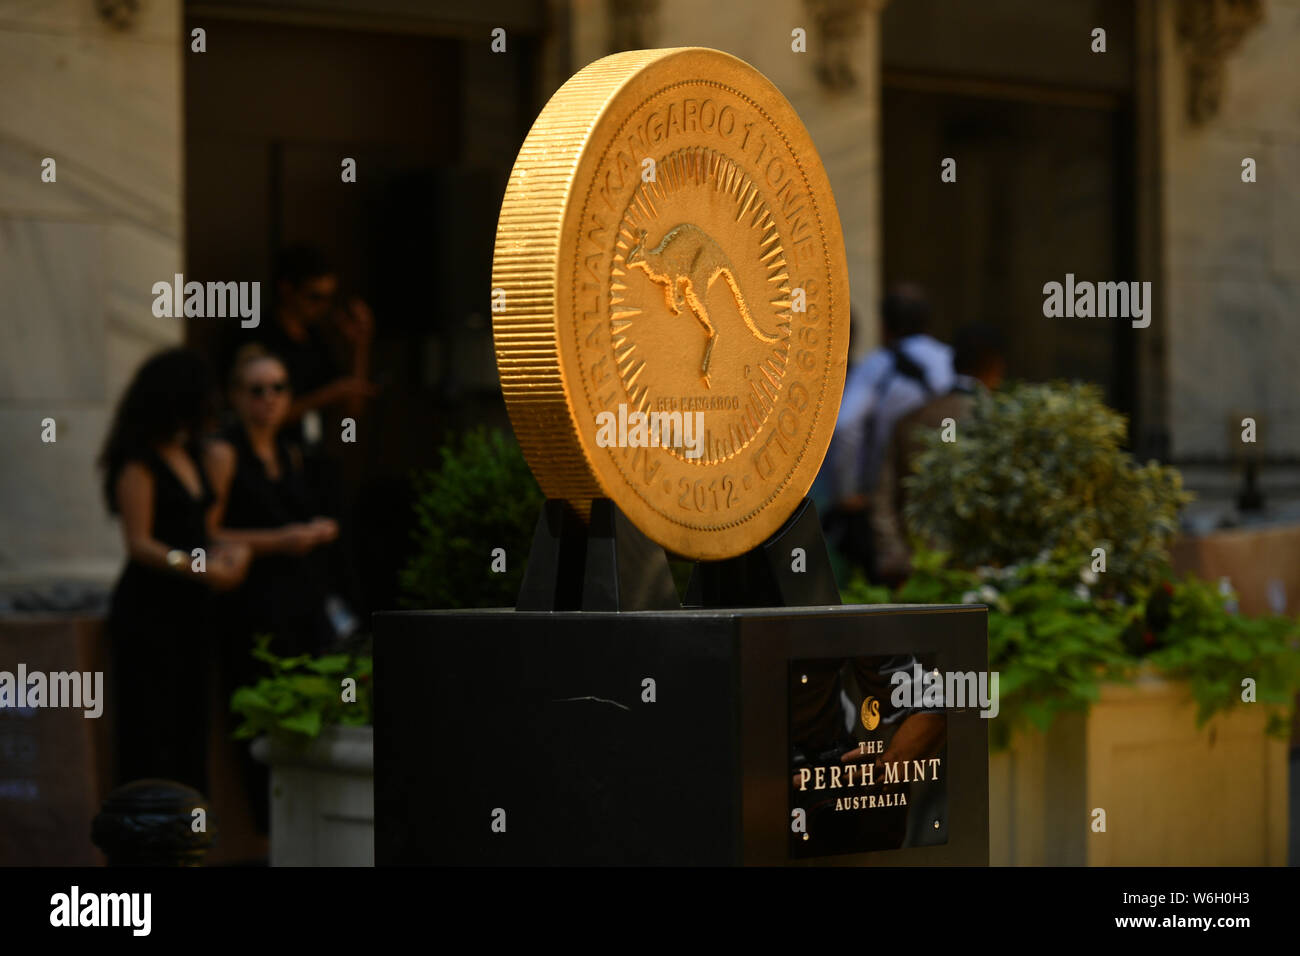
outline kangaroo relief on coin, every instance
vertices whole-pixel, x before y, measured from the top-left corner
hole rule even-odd
[[[688,306],[707,334],[700,372],[707,387],[709,363],[719,332],[710,321],[705,299],[714,282],[721,277],[734,298],[735,305],[751,334],[764,343],[775,343],[780,336],[765,333],[756,326],[737,280],[736,271],[719,244],[700,228],[689,222],[671,228],[655,248],[646,250],[647,231],[641,228],[638,241],[625,258],[628,268],[641,268],[653,282],[662,284],[668,309],[676,316]]]

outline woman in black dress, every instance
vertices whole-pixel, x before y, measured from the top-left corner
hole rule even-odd
[[[334,635],[325,608],[328,586],[327,545],[338,537],[338,526],[334,519],[320,515],[316,497],[306,479],[301,449],[282,434],[292,399],[287,371],[281,360],[254,344],[237,353],[231,375],[230,400],[238,421],[206,448],[206,465],[213,482],[216,502],[210,516],[210,533],[249,545],[254,555],[246,580],[227,600],[233,611],[229,639],[222,641],[237,657],[247,661],[253,634],[271,634],[271,650],[281,656],[319,653]]]
[[[214,391],[209,370],[200,356],[182,348],[155,355],[137,371],[118,407],[100,459],[109,511],[120,515],[128,560],[113,592],[108,623],[115,692],[116,782],[121,783],[143,778],[169,778],[207,793],[208,719],[212,592],[237,586],[248,568],[249,550],[245,545],[217,543],[209,537],[207,519],[214,498],[202,468],[198,442],[212,412]]]
[[[334,635],[325,610],[328,576],[326,545],[338,536],[338,526],[332,519],[318,515],[317,503],[305,475],[301,448],[283,433],[291,402],[288,373],[282,361],[253,344],[236,354],[230,382],[230,401],[238,420],[207,448],[206,464],[214,485],[215,505],[210,515],[210,533],[248,544],[254,556],[245,582],[221,602],[223,691],[228,698],[238,687],[256,682],[261,665],[250,656],[255,636],[271,635],[271,651],[282,657],[318,653]],[[268,771],[244,751],[242,770],[255,823],[262,833],[269,825]]]

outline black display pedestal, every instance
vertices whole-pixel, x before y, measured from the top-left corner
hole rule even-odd
[[[390,612],[375,616],[375,795],[377,864],[530,865],[599,864],[987,864],[988,852],[987,726],[975,706],[946,710],[940,800],[890,814],[913,814],[904,848],[860,850],[862,836],[844,841],[833,827],[816,822],[807,844],[792,835],[792,806],[814,795],[792,793],[792,703],[825,661],[832,669],[858,661],[922,660],[926,668],[974,673],[987,670],[986,611],[982,606],[826,606],[815,607],[685,608],[662,610],[494,610]],[[664,591],[653,582],[662,553],[639,548],[635,530],[593,512],[596,546],[586,550],[598,562],[633,554],[656,563],[639,576],[614,567],[601,572],[572,550],[563,513],[552,508],[539,523],[539,537],[555,542],[553,561],[569,570],[532,591],[582,602],[593,574],[605,576],[604,597],[625,606],[633,591],[661,603]],[[697,595],[743,588],[744,564],[696,568]],[[769,551],[774,575],[791,564],[790,540]],[[867,700],[844,700],[845,723],[861,704],[865,733]],[[807,553],[809,572],[828,576],[819,556]],[[800,525],[801,509],[773,541]],[[584,586],[571,584],[577,568],[583,568]]]

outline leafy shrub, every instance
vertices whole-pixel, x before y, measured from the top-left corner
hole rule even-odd
[[[1091,557],[1094,548],[1105,548],[1108,587],[1133,593],[1156,584],[1168,563],[1169,542],[1177,530],[1178,511],[1191,497],[1183,491],[1178,471],[1153,462],[1141,467],[1121,448],[1126,432],[1126,418],[1105,406],[1095,385],[1020,384],[999,392],[982,392],[976,399],[972,416],[959,424],[957,442],[943,442],[937,431],[924,435],[912,475],[906,479],[908,527],[948,553],[957,568],[1023,563],[1046,551],[1054,561],[1075,565]]]
[[[441,449],[442,466],[417,477],[415,552],[400,577],[406,605],[411,607],[444,608],[514,606],[543,497],[516,442],[500,432],[476,428]],[[506,572],[490,573],[491,555],[494,548],[506,550]]]
[[[1203,721],[1218,710],[1241,702],[1243,677],[1255,678],[1257,703],[1270,706],[1270,732],[1287,733],[1290,729],[1285,713],[1300,690],[1300,628],[1295,620],[1281,616],[1247,617],[1224,610],[1231,596],[1222,594],[1214,584],[1189,577],[1174,588],[1168,612],[1169,623],[1149,656],[1150,663],[1170,675],[1188,680],[1198,705],[1198,720]]]
[[[302,742],[318,736],[324,727],[336,724],[362,726],[371,723],[371,690],[372,658],[367,655],[336,654],[313,658],[309,655],[281,658],[269,652],[270,636],[260,636],[252,653],[254,657],[268,666],[270,673],[252,685],[239,688],[232,695],[230,709],[244,717],[234,736],[240,740],[265,734],[284,735]],[[341,683],[346,676],[357,681],[355,702],[344,702]]]

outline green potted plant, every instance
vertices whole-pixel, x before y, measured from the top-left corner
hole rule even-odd
[[[280,658],[269,651],[270,637],[260,637],[252,655],[266,666],[267,673],[253,684],[234,691],[230,709],[243,718],[234,735],[239,739],[252,739],[252,754],[271,768],[271,864],[275,866],[312,865],[373,865],[373,730],[371,726],[372,660],[365,652]]]
[[[514,606],[533,534],[544,498],[516,442],[503,432],[479,428],[467,432],[441,449],[441,466],[416,477],[414,552],[400,579],[406,605],[413,608],[449,608]],[[493,551],[499,548],[502,553],[494,559]]]

